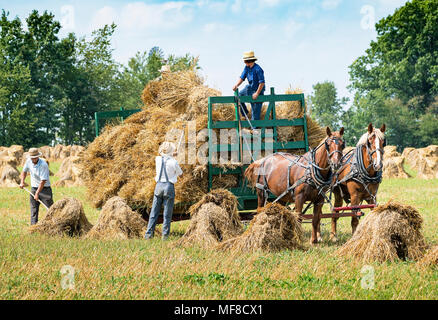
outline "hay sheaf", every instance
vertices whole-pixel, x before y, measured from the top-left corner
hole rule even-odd
[[[403,152],[402,156],[410,166],[413,169],[417,171],[417,178],[422,179],[433,179],[438,178],[438,146],[434,145],[431,145],[425,148],[416,149],[412,148],[405,148]]]
[[[191,219],[190,224],[186,232],[180,240],[176,244],[184,246],[196,244],[204,247],[211,248],[221,241],[225,241],[241,234],[243,229],[237,209],[237,199],[233,194],[226,190],[213,190],[211,193],[207,194],[197,203],[190,208]]]
[[[249,252],[260,250],[271,252],[275,252],[287,249],[291,250],[298,249],[303,249],[304,237],[304,232],[296,216],[290,210],[277,203],[269,204],[261,211],[256,215],[248,228],[242,235],[224,242],[217,247],[221,249]]]
[[[155,182],[155,159],[160,144],[165,141],[173,141],[177,145],[181,144],[177,159],[183,171],[175,186],[176,191],[175,206],[176,212],[186,212],[190,205],[200,200],[208,191],[207,148],[208,135],[206,131],[208,120],[208,96],[220,96],[220,92],[204,85],[202,80],[194,70],[169,73],[163,76],[162,80],[149,82],[143,90],[142,97],[144,105],[143,110],[133,115],[120,124],[107,126],[99,136],[88,145],[82,156],[83,179],[88,191],[89,198],[95,207],[100,207],[113,196],[118,196],[124,199],[131,208],[151,209]],[[235,121],[235,108],[233,104],[216,105],[213,111],[213,119],[220,121]],[[299,101],[286,104],[277,107],[277,117],[290,119],[302,113]],[[213,178],[213,189],[238,187],[238,178],[234,175],[218,175]],[[325,132],[309,119],[309,139],[311,147],[320,141]],[[286,129],[285,133],[278,133],[281,141],[303,139],[302,128]],[[240,163],[233,162],[228,160],[214,165],[221,168],[234,169],[240,167]],[[219,129],[213,129],[219,139]],[[182,141],[180,132],[184,132]]]
[[[77,156],[71,156],[64,159],[56,175],[61,178],[53,184],[57,187],[66,187],[81,186],[83,185],[82,176],[82,171],[80,166],[81,158]]]
[[[32,233],[36,232],[52,236],[60,236],[64,235],[73,236],[81,236],[87,233],[92,227],[85,215],[82,204],[79,200],[72,198],[64,198],[56,202],[51,206],[43,220],[39,221],[36,225],[31,226],[29,230]]]
[[[428,250],[427,252],[422,259],[418,261],[418,265],[419,265],[423,267],[432,267],[430,266],[438,267],[438,245],[437,245]]]
[[[404,169],[404,158],[400,156],[389,157],[388,158],[386,154],[385,155],[383,162],[383,177],[386,178],[410,178],[410,176]]]
[[[125,239],[140,238],[144,236],[147,227],[147,223],[141,216],[141,215],[131,210],[124,200],[119,197],[113,197],[105,203],[96,223],[86,236],[89,239]]]
[[[371,262],[375,261],[379,262],[403,260],[417,260],[422,257],[427,246],[421,232],[423,220],[421,216],[414,207],[391,201],[383,205],[378,206],[361,221],[353,237],[342,246],[337,253],[342,256],[350,256],[364,262]]]

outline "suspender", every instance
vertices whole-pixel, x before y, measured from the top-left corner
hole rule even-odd
[[[161,182],[161,179],[163,171],[164,170],[165,177],[166,179],[167,184],[169,181],[165,165],[166,161],[164,161],[164,157],[162,156],[161,155],[162,160],[160,173],[159,175],[158,182]]]

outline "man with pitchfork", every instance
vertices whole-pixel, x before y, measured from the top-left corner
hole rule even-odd
[[[30,148],[28,154],[28,158],[25,163],[23,170],[20,176],[21,180],[19,188],[23,189],[25,185],[25,180],[28,173],[30,173],[31,181],[30,203],[31,215],[31,225],[38,223],[39,206],[41,201],[45,207],[48,208],[53,204],[53,196],[49,176],[49,168],[47,162],[39,157],[42,155],[37,148]]]

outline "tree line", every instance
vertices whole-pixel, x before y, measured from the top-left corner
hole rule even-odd
[[[85,144],[94,139],[94,115],[96,111],[117,110],[122,106],[126,109],[133,109],[141,107],[141,93],[146,83],[160,75],[159,71],[166,59],[173,71],[193,67],[197,68],[197,60],[189,54],[183,56],[167,55],[158,47],[154,47],[148,51],[139,52],[124,65],[118,63],[114,60],[111,38],[116,28],[116,24],[108,25],[93,32],[90,39],[76,37],[75,33],[70,33],[64,38],[59,37],[61,26],[54,16],[46,11],[41,14],[35,10],[25,19],[26,28],[19,18],[9,19],[9,14],[3,10],[0,20],[0,145],[7,146],[15,143],[26,147],[46,145],[57,143],[74,144]]]
[[[367,124],[371,122],[379,126],[384,122],[387,126],[386,136],[389,144],[398,146],[399,151],[405,147],[422,147],[432,144],[438,144],[438,0],[413,0],[397,10],[391,15],[380,20],[376,25],[377,39],[370,44],[364,55],[355,60],[349,69],[351,83],[350,89],[354,94],[354,100],[351,107],[346,110],[347,98],[338,98],[336,87],[332,81],[326,81],[315,85],[309,100],[311,108],[311,116],[322,124],[337,128],[344,126],[347,145],[355,145],[360,137],[365,132]]]
[[[189,54],[183,56],[167,55],[158,47],[136,54],[125,66],[114,61],[111,39],[116,27],[113,23],[93,32],[90,39],[77,38],[73,32],[61,39],[59,33],[61,26],[52,13],[33,11],[26,20],[26,29],[19,18],[9,19],[8,13],[3,10],[0,21],[0,145],[20,144],[26,147],[48,145],[57,142],[68,144],[85,144],[94,139],[94,113],[98,111],[117,110],[122,106],[127,109],[135,109],[141,106],[141,92],[146,84],[160,75],[159,71],[166,57],[173,71],[193,67],[198,68],[197,59]],[[370,121],[377,126],[386,123],[388,143],[397,146],[400,150],[406,146],[422,147],[438,142],[438,0],[412,0],[376,24],[377,37],[361,57],[357,58],[349,68],[351,84],[349,88],[355,96],[348,109],[349,99],[338,97],[337,90],[333,82],[327,81],[315,84],[312,93],[308,98],[310,115],[322,125],[334,128],[345,127],[345,138],[348,145],[355,145]]]

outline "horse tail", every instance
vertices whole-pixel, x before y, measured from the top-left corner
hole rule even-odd
[[[248,181],[253,188],[256,185],[258,177],[258,172],[261,165],[262,164],[260,160],[258,160],[249,165],[248,168],[245,170],[244,175],[245,177]]]

